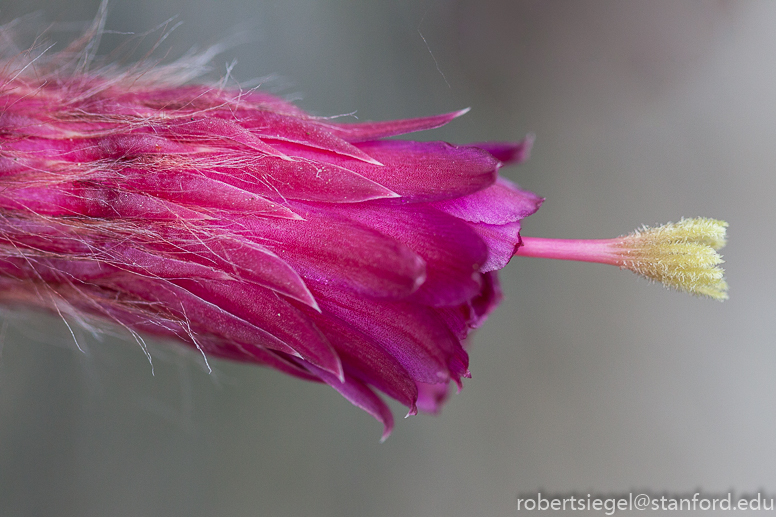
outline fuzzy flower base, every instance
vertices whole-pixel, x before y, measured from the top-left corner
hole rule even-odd
[[[439,127],[463,112],[418,119],[348,124],[310,116],[289,103],[266,94],[182,84],[145,71],[90,71],[87,44],[78,50],[40,57],[18,53],[0,62],[0,299],[5,305],[41,307],[68,317],[90,316],[114,322],[132,334],[169,337],[196,347],[206,356],[263,364],[306,380],[324,382],[383,423],[386,436],[393,426],[392,415],[375,389],[407,406],[410,412],[439,410],[450,384],[469,376],[465,339],[500,302],[496,272],[508,262],[520,244],[520,220],[537,211],[543,199],[498,177],[499,167],[525,158],[530,142],[467,145],[383,139],[387,137]]]

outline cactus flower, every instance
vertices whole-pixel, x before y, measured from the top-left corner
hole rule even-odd
[[[536,211],[543,200],[497,176],[501,165],[524,159],[531,142],[468,145],[384,139],[391,136],[440,127],[464,112],[417,119],[347,124],[311,116],[283,100],[266,94],[151,80],[136,72],[92,72],[76,66],[62,66],[55,54],[42,60],[5,61],[0,77],[0,297],[6,305],[36,306],[79,318],[89,316],[112,321],[134,335],[163,335],[196,347],[204,355],[263,364],[304,379],[327,383],[391,429],[392,415],[375,390],[406,404],[410,412],[438,410],[448,385],[470,375],[464,341],[471,330],[481,324],[501,298],[496,272],[508,262],[519,243],[520,220]]]
[[[93,34],[58,53],[0,51],[0,300],[5,306],[42,308],[75,320],[95,319],[115,323],[142,343],[145,334],[170,338],[197,348],[205,358],[219,357],[265,365],[306,380],[326,383],[383,423],[385,437],[393,426],[392,414],[378,392],[405,404],[409,413],[439,410],[450,385],[470,376],[464,344],[471,331],[482,324],[501,299],[497,273],[521,247],[521,220],[538,210],[543,199],[498,176],[501,166],[525,159],[531,141],[462,145],[385,138],[435,128],[463,115],[463,111],[418,119],[349,123],[311,116],[288,102],[262,92],[189,84],[185,74],[159,69],[93,67]],[[534,241],[531,256],[552,255]]]

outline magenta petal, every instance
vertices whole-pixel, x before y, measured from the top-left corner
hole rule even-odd
[[[427,277],[413,297],[415,301],[433,306],[450,306],[457,305],[474,296],[481,289],[477,273],[488,257],[488,248],[468,224],[437,210],[421,205],[408,205],[388,211],[383,207],[373,205],[337,209],[337,213],[357,221],[395,239],[416,252],[425,261]]]
[[[519,221],[500,225],[492,225],[480,223],[470,223],[472,228],[488,246],[489,253],[486,261],[484,261],[479,270],[483,273],[502,269],[508,264],[521,242],[520,237],[521,223]]]
[[[274,253],[260,245],[228,234],[218,236],[204,235],[183,231],[178,232],[165,228],[161,233],[160,241],[147,243],[148,247],[170,256],[229,271],[233,277],[255,283],[303,303],[317,310],[317,303],[297,271]],[[174,247],[168,243],[176,243]]]
[[[291,161],[268,157],[260,160],[249,160],[233,167],[219,166],[210,169],[206,167],[198,169],[203,175],[235,186],[247,191],[275,199],[291,199],[309,201],[344,203],[356,203],[370,200],[399,197],[399,195],[382,185],[352,170],[332,164],[319,162],[306,157],[294,156]]]
[[[131,306],[123,305],[115,298],[115,294],[108,292],[98,293],[103,295],[99,304],[82,296],[77,296],[73,299],[78,309],[88,314],[92,314],[107,318],[124,327],[169,338],[172,337],[189,343],[198,349],[205,357],[212,356],[241,361],[246,361],[271,367],[300,379],[316,382],[322,382],[320,378],[279,352],[267,349],[253,343],[246,343],[218,338],[212,335],[198,335],[192,339],[191,330],[186,321],[168,318],[158,315],[151,320],[139,305]],[[0,278],[0,285],[3,289],[0,298],[19,291],[3,283]],[[70,290],[77,294],[81,291],[63,287],[62,291]]]
[[[472,328],[479,328],[481,325],[503,299],[503,296],[498,277],[495,271],[482,274],[482,282],[483,288],[480,294],[472,299],[470,303],[473,310],[473,317],[469,324]]]
[[[484,142],[469,144],[470,145],[487,151],[497,159],[504,165],[517,165],[524,162],[529,158],[534,139],[534,135],[529,135],[519,142]]]
[[[366,335],[354,329],[341,320],[330,315],[320,316],[314,315],[316,324],[327,337],[339,355],[346,373],[366,383],[371,385],[410,408],[410,414],[415,414],[417,410],[415,403],[418,393],[416,384],[401,364],[390,354]]]
[[[154,128],[158,133],[167,133],[177,140],[182,141],[192,141],[205,142],[209,141],[215,144],[226,142],[233,142],[263,154],[284,159],[289,159],[285,155],[266,143],[246,129],[234,122],[218,118],[201,118],[201,115],[181,118],[159,125]]]
[[[158,315],[151,320],[139,305],[131,306],[123,305],[115,298],[115,294],[106,291],[101,293],[101,303],[97,305],[87,298],[77,296],[74,300],[78,309],[88,314],[92,314],[107,318],[124,327],[168,338],[172,337],[189,343],[198,349],[206,358],[211,356],[266,365],[285,373],[301,379],[316,382],[322,382],[319,378],[290,359],[284,354],[264,348],[256,344],[223,339],[212,335],[198,335],[192,339],[191,330],[186,321],[168,318]],[[7,295],[10,291],[0,278],[0,285],[6,289],[0,296]],[[67,286],[62,289],[68,291]]]
[[[178,280],[180,286],[169,283],[165,284],[128,274],[119,274],[97,281],[104,288],[130,294],[151,304],[150,309],[156,308],[165,316],[171,316],[180,321],[192,341],[197,343],[197,335],[216,336],[246,346],[261,346],[302,358],[340,378],[343,374],[341,365],[336,354],[319,331],[295,309],[270,292],[235,283],[209,282],[202,284],[192,281]]]
[[[371,337],[396,358],[412,377],[416,381],[431,383],[446,382],[451,378],[455,380],[468,375],[468,356],[457,339],[437,314],[431,309],[417,304],[364,299],[363,297],[353,296],[346,292],[318,285],[311,289],[321,301],[321,307],[325,314],[329,313],[347,322],[350,326]]]
[[[31,159],[38,162],[38,166],[45,167],[46,161],[54,159],[66,162],[84,162],[109,159],[126,161],[141,157],[170,155],[174,156],[191,153],[191,149],[186,146],[155,135],[142,132],[136,132],[127,134],[109,134],[86,138],[58,138],[54,139],[30,137],[13,140],[6,144],[8,150],[23,151],[31,152]],[[40,127],[47,127],[39,122],[29,119],[25,123]],[[5,131],[14,129],[3,127]],[[27,126],[25,130],[31,128]]]
[[[204,353],[228,359],[251,362],[267,366],[289,375],[308,381],[323,382],[319,376],[313,374],[308,370],[282,354],[258,346],[244,345],[230,341],[211,339],[201,339],[197,342],[202,348]]]
[[[38,282],[49,282],[53,283],[64,282],[76,284],[89,282],[116,273],[121,270],[104,263],[96,262],[92,260],[83,260],[61,259],[46,257],[20,256],[0,256],[0,274]]]
[[[190,153],[191,151],[188,147],[153,134],[136,133],[128,134],[108,134],[104,136],[92,139],[85,139],[83,147],[83,156],[71,157],[72,161],[87,160],[96,160],[108,158],[126,160],[142,157],[165,155],[174,155]]]
[[[481,274],[481,282],[482,288],[480,293],[469,301],[454,308],[441,308],[437,309],[439,315],[445,322],[452,332],[462,341],[466,339],[472,330],[480,327],[491,313],[498,305],[503,297],[497,276],[495,272]]]
[[[141,307],[145,301],[144,309],[153,315],[158,312],[165,318],[178,320],[194,342],[198,333],[210,334],[239,343],[260,345],[296,356],[300,355],[293,348],[267,331],[188,291],[171,283],[165,283],[128,274],[118,274],[113,276],[101,279],[95,283],[103,289],[111,291],[127,305]]]
[[[495,182],[500,162],[489,153],[481,149],[464,146],[456,146],[443,142],[419,142],[392,140],[363,142],[356,144],[360,149],[381,162],[383,166],[373,165],[331,153],[325,153],[293,144],[278,144],[277,148],[296,159],[301,158],[322,164],[334,165],[365,177],[402,196],[402,201],[427,202],[464,196],[488,187]]]
[[[204,208],[213,208],[233,211],[248,212],[258,216],[280,217],[299,220],[299,216],[287,207],[250,192],[224,182],[194,174],[188,174],[177,171],[168,174],[139,169],[123,171],[123,181],[126,187],[177,203]]]
[[[469,108],[458,111],[427,117],[375,122],[365,122],[340,124],[329,122],[324,123],[332,133],[349,142],[360,142],[382,138],[438,128],[463,115],[468,112]]]
[[[200,280],[225,281],[235,279],[219,269],[205,266],[194,262],[180,260],[160,255],[149,253],[137,248],[132,248],[125,246],[116,246],[108,250],[103,250],[105,262],[117,268],[140,274],[144,276],[171,279],[185,279],[189,278]]]
[[[384,430],[380,441],[384,441],[390,436],[394,423],[392,413],[386,404],[370,389],[363,383],[346,375],[344,382],[327,372],[321,370],[313,366],[309,366],[310,371],[318,376],[326,383],[336,390],[350,402],[357,407],[365,411],[371,415],[377,420],[383,424]]]
[[[531,192],[523,190],[513,183],[503,178],[499,178],[495,184],[486,189],[467,196],[433,203],[435,207],[451,215],[470,222],[481,222],[489,224],[505,224],[521,220],[535,213],[541,205],[544,199]]]
[[[239,121],[243,127],[250,129],[252,133],[268,140],[291,142],[354,158],[361,161],[379,166],[381,164],[360,149],[332,133],[325,126],[290,116],[265,111],[257,113],[254,117]]]
[[[455,146],[442,142],[415,142],[394,140],[365,142],[359,144],[360,148],[384,164],[383,168],[373,167],[363,174],[403,196],[410,197],[414,200],[428,201],[451,198],[466,195],[482,189],[493,183],[497,177],[498,163],[490,154],[479,149]],[[450,163],[455,163],[455,167],[451,168]]]
[[[41,186],[32,188],[8,189],[0,192],[0,208],[32,211],[41,215],[65,217],[84,216],[105,219],[185,220],[195,221],[209,218],[207,215],[172,202],[124,190],[118,191],[110,187],[95,187],[88,184],[74,188],[67,185],[55,185],[47,187]]]
[[[423,283],[426,274],[424,261],[410,249],[395,240],[353,222],[313,211],[299,212],[306,220],[296,221],[277,219],[256,220],[245,218],[235,218],[232,227],[234,232],[240,232],[244,237],[264,244],[308,278],[355,290],[361,293],[384,298],[401,298],[410,295]]]
[[[189,280],[179,280],[175,282],[188,291],[225,311],[262,329],[281,341],[293,350],[293,354],[339,377],[343,374],[340,359],[325,337],[310,320],[295,308],[271,291],[253,285],[237,282],[223,282],[211,281],[203,283]]]
[[[418,408],[426,413],[437,414],[448,397],[449,393],[449,385],[445,384],[427,384],[419,383],[418,388],[419,394],[417,404]]]
[[[149,196],[128,192],[122,192],[114,196],[112,191],[107,200],[99,194],[93,198],[86,198],[88,208],[84,211],[85,215],[109,219],[114,218],[124,218],[148,220],[174,220],[179,221],[183,220],[196,221],[208,219],[208,215],[198,211],[190,209],[179,204]]]
[[[24,256],[27,250],[37,250],[44,253],[61,255],[65,259],[71,257],[77,259],[92,259],[91,252],[96,248],[101,250],[104,240],[98,231],[90,235],[84,235],[82,226],[68,221],[60,221],[43,219],[29,219],[8,214],[0,218],[0,222],[6,223],[7,227],[0,231],[0,244],[14,255]]]

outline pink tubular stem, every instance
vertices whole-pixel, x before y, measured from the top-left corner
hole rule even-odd
[[[619,239],[580,240],[558,239],[530,237],[522,237],[522,245],[517,248],[514,255],[530,257],[591,262],[613,265],[621,265],[621,255],[617,253],[615,245],[619,243]]]

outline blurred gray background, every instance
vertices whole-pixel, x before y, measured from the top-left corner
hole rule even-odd
[[[267,87],[319,115],[356,112],[361,121],[423,116],[472,106],[470,114],[422,138],[462,142],[520,138],[532,131],[537,138],[531,162],[503,174],[548,198],[542,209],[524,223],[524,234],[561,238],[614,237],[642,225],[701,215],[729,220],[730,242],[725,254],[731,299],[724,304],[673,293],[607,266],[515,259],[501,276],[507,299],[473,341],[470,379],[439,416],[403,418],[398,406],[395,433],[381,445],[379,425],[328,388],[296,381],[265,369],[217,361],[213,375],[204,371],[198,357],[160,344],[153,348],[155,376],[140,349],[125,339],[86,342],[85,353],[78,352],[62,322],[28,315],[4,314],[0,363],[0,516],[254,516],[511,516],[518,494],[533,492],[722,491],[776,491],[776,288],[774,231],[776,180],[776,3],[765,1],[400,1],[396,2],[196,0],[112,0],[107,29],[139,34],[174,16],[182,23],[163,44],[171,57],[242,32],[246,42],[214,59],[215,79],[237,58],[232,75],[243,82],[270,76]],[[41,8],[43,21],[88,21],[97,10],[98,0],[0,2],[0,19],[6,21]],[[106,51],[123,39],[116,35],[104,38]],[[143,42],[149,48],[160,36],[156,31]]]

